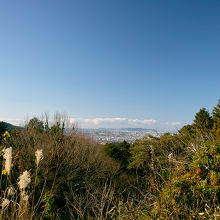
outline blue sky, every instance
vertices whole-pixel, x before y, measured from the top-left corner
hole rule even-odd
[[[44,112],[52,113],[57,111],[64,112],[70,117],[72,121],[77,120],[82,127],[142,127],[173,130],[193,121],[195,113],[204,106],[211,111],[220,97],[220,1],[215,0],[165,0],[57,0],[19,0],[14,1],[0,0],[0,119],[15,123],[27,117],[39,116]]]

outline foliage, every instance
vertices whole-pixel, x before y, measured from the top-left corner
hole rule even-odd
[[[113,143],[108,143],[105,145],[106,147],[107,154],[112,158],[117,161],[121,162],[122,166],[125,167],[128,165],[130,157],[131,157],[130,148],[130,144],[125,141],[123,141],[123,142],[115,144]]]
[[[206,143],[195,154],[192,159],[191,163],[185,163],[178,167],[173,174],[171,181],[164,188],[160,194],[157,201],[159,208],[152,210],[160,216],[165,216],[171,218],[181,218],[181,219],[198,217],[199,215],[203,215],[209,218],[212,216],[217,215],[220,198],[220,146],[215,143]],[[167,210],[166,214],[161,210]],[[156,212],[159,210],[159,213]]]
[[[214,124],[213,125],[212,131],[220,140],[220,100],[219,100],[217,105],[218,106],[214,107],[213,112],[212,110]]]
[[[2,142],[4,137],[3,137],[6,131],[7,131],[7,127],[5,123],[3,122],[4,121],[0,122],[0,145]]]
[[[57,208],[54,204],[55,199],[54,196],[56,196],[49,191],[46,191],[44,195],[42,201],[43,217],[47,219],[51,219],[55,217],[56,210]]]
[[[8,219],[101,219],[142,219],[217,219],[220,215],[219,205],[220,197],[220,137],[219,133],[220,113],[220,100],[218,104],[212,111],[212,116],[204,107],[198,112],[192,125],[186,125],[175,134],[166,133],[157,137],[148,135],[140,140],[136,140],[134,144],[130,144],[125,141],[121,143],[109,143],[104,146],[99,144],[92,139],[78,132],[68,136],[64,135],[65,119],[57,115],[53,124],[49,125],[48,119],[44,122],[36,118],[31,119],[25,128],[19,131],[11,131],[10,134],[6,131],[1,130],[1,145],[0,162],[1,176],[0,180],[1,192],[2,218]],[[18,188],[18,178],[22,173],[26,175],[26,180],[32,179],[25,192],[18,189],[15,197],[8,196],[9,184]],[[12,166],[5,162],[6,158],[12,162]],[[12,150],[13,154],[10,158],[6,155]],[[20,218],[21,211],[26,214]],[[7,171],[12,168],[12,173]]]
[[[41,121],[36,117],[35,117],[31,119],[26,126],[28,129],[34,129],[41,132],[44,130],[44,123]]]
[[[180,158],[184,156],[186,152],[186,144],[183,140],[184,137],[173,134],[166,133],[159,138],[157,137],[148,136],[145,140],[137,140],[132,147],[131,150],[132,157],[131,158],[131,162],[128,167],[130,168],[136,169],[139,174],[144,180],[145,184],[147,183],[154,194],[160,190],[163,185],[169,178],[170,173],[173,167],[169,162],[168,155],[172,155],[173,160],[178,157]]]
[[[220,100],[219,98],[217,106],[213,108],[213,109],[212,113],[214,122],[220,121]]]
[[[193,126],[200,131],[206,131],[206,132],[212,128],[213,124],[213,119],[210,115],[208,111],[204,108],[203,108],[197,113],[196,113]]]
[[[35,153],[38,149],[42,149],[44,158],[41,162],[36,174],[31,172],[32,176],[35,181],[31,185],[34,189],[34,197],[30,199],[30,203],[37,204],[43,194],[43,200],[36,211],[36,215],[40,216],[42,215],[46,218],[55,218],[70,219],[73,215],[75,219],[82,214],[86,216],[98,216],[104,215],[105,211],[112,208],[113,202],[108,203],[109,199],[112,195],[114,186],[113,179],[119,168],[118,164],[105,154],[104,146],[99,145],[90,138],[83,135],[77,134],[70,136],[63,136],[62,127],[58,129],[54,132],[53,126],[47,129],[37,126],[29,126],[36,123],[31,124],[19,132],[13,132],[9,140],[3,143],[4,148],[12,147],[13,151],[13,174],[10,179],[14,184],[18,177],[23,171],[28,170],[32,171],[36,164]],[[99,201],[108,204],[103,206],[101,215]],[[2,185],[3,190],[7,180],[3,178]],[[107,200],[102,200],[104,194],[108,195]],[[111,181],[112,185],[108,193],[108,185]],[[43,124],[38,120],[34,120],[39,125]],[[74,207],[68,209],[69,206],[74,203]],[[117,194],[120,195],[120,190],[117,188]],[[117,202],[115,196],[113,201]],[[50,191],[50,194],[45,193]]]

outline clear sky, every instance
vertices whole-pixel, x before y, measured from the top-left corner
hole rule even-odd
[[[214,0],[94,0],[0,0],[0,120],[17,123],[26,117],[39,116],[44,112],[52,113],[56,111],[66,112],[73,122],[76,118],[83,127],[144,127],[166,129],[173,129],[192,122],[195,114],[200,108],[205,107],[211,111],[220,97],[220,1]]]

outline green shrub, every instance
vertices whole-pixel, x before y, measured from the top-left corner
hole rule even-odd
[[[213,216],[219,212],[218,208],[220,199],[220,145],[213,143],[207,142],[196,152],[190,164],[183,164],[177,168],[173,175],[170,183],[166,185],[162,191],[158,200],[159,207],[160,207],[158,215],[161,216],[162,214],[161,210],[166,209],[171,217],[186,218],[193,218],[198,216],[203,215],[208,217]]]

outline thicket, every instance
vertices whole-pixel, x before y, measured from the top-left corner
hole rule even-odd
[[[47,119],[41,120],[34,118],[28,122],[24,129],[18,131],[14,130],[10,132],[0,123],[1,146],[0,167],[1,171],[0,186],[1,219],[202,219],[216,219],[220,218],[220,128],[220,100],[211,115],[204,107],[196,114],[193,124],[185,126],[175,134],[166,133],[158,137],[146,136],[141,140],[137,140],[133,145],[126,142],[116,144],[110,143],[103,145],[97,143],[92,139],[76,131],[71,136],[64,135],[65,121],[59,116],[51,126]],[[20,186],[26,182],[25,188]]]

